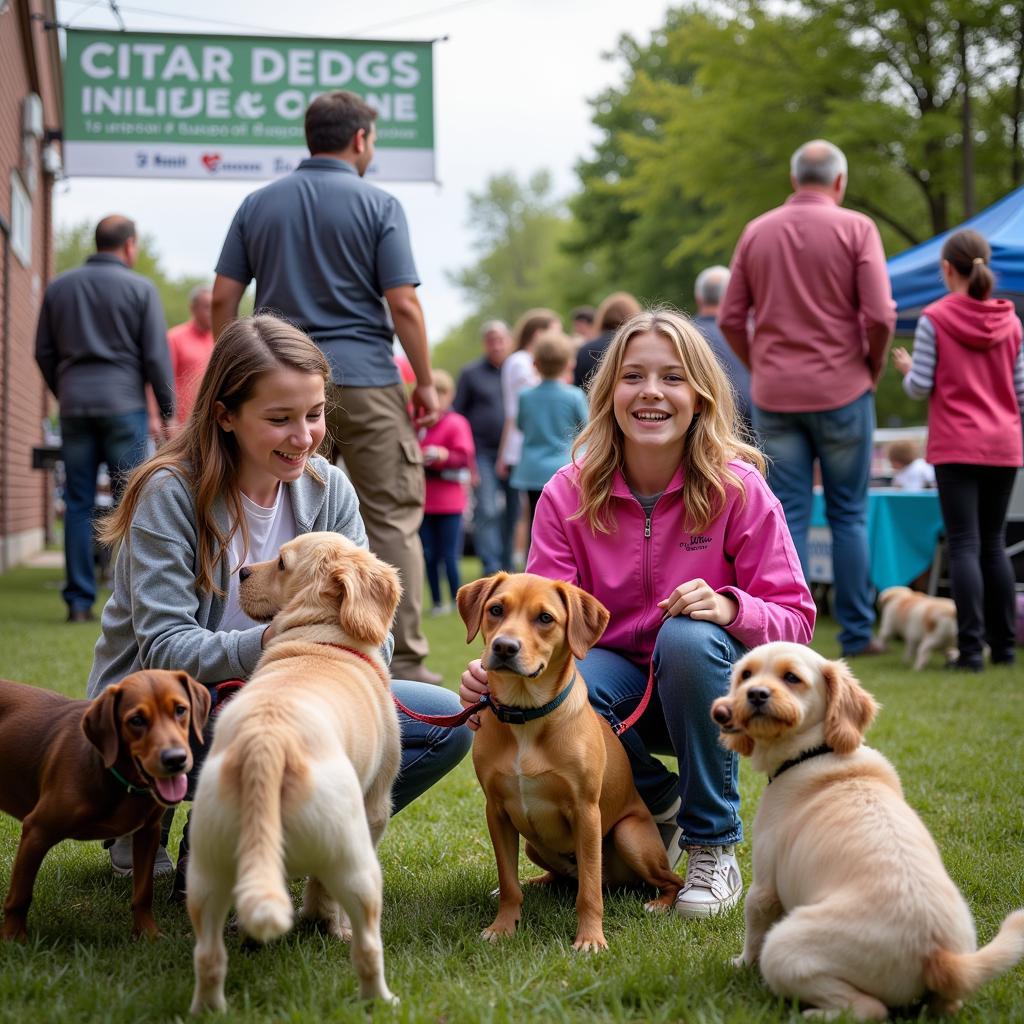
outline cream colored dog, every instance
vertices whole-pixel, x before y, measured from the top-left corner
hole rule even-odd
[[[385,982],[380,927],[383,881],[374,849],[390,816],[390,793],[400,762],[400,731],[387,670],[380,653],[401,593],[396,570],[335,533],[310,533],[282,545],[279,559],[242,568],[239,603],[257,622],[273,619],[276,632],[251,679],[219,718],[211,750],[200,779],[194,805],[186,900],[196,935],[193,1012],[225,1008],[224,987],[227,959],[222,932],[233,899],[244,931],[262,942],[285,933],[292,925],[293,907],[285,882],[288,877],[308,875],[302,915],[324,921],[332,935],[348,937],[338,903],[351,921],[352,955],[362,997],[394,1000]]]
[[[723,745],[751,758],[754,767],[767,773],[770,780],[754,821],[753,882],[745,901],[746,938],[737,966],[758,964],[769,987],[778,995],[810,1004],[808,1015],[831,1018],[848,1011],[858,1020],[885,1019],[891,1006],[905,1007],[925,998],[936,1012],[953,1012],[979,986],[1010,968],[1024,955],[1024,910],[1009,914],[995,938],[979,951],[971,911],[945,870],[934,841],[915,812],[905,803],[896,771],[883,756],[860,742],[878,707],[856,681],[843,662],[829,662],[810,649],[789,643],[771,643],[754,649],[735,665],[729,694],[712,704],[712,717],[723,728]]]
[[[954,602],[947,598],[932,597],[903,586],[893,586],[882,591],[878,600],[882,612],[879,639],[886,643],[893,635],[902,637],[905,642],[904,661],[918,671],[925,667],[932,652],[939,649],[948,655],[957,647],[957,616]]]

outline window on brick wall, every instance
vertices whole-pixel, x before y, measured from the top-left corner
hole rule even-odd
[[[23,186],[18,171],[12,171],[10,176],[11,186],[11,248],[22,264],[27,267],[31,266],[32,254],[32,201]]]

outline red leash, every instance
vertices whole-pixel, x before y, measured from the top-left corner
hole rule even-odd
[[[634,725],[641,718],[649,703],[653,692],[654,684],[654,670],[652,661],[649,671],[646,689],[640,702],[634,711],[614,729],[615,735],[620,736]]]

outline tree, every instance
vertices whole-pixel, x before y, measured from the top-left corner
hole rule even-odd
[[[468,317],[445,337],[433,350],[433,363],[454,372],[479,354],[479,327],[486,319],[499,318],[511,324],[528,308],[542,305],[561,311],[578,302],[592,299],[587,280],[588,269],[564,251],[561,245],[569,227],[563,201],[554,196],[550,174],[542,170],[523,183],[510,172],[490,177],[481,192],[469,195],[469,222],[477,235],[472,247],[477,257],[473,265],[449,274],[450,280],[465,294],[473,310]]]

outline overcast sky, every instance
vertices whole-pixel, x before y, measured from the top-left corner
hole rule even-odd
[[[439,184],[381,183],[401,200],[408,216],[430,338],[435,342],[469,311],[444,274],[472,262],[466,194],[480,190],[490,175],[511,170],[522,179],[541,167],[552,171],[560,195],[569,194],[577,184],[572,165],[590,152],[596,138],[587,101],[607,86],[623,81],[624,64],[603,59],[624,31],[645,41],[665,20],[667,0],[399,0],[378,0],[374,4],[329,3],[324,0],[245,0],[131,0],[117,3],[128,31],[302,35],[333,38],[427,39],[449,36],[435,47],[435,135]],[[133,216],[142,232],[153,235],[163,264],[171,274],[212,274],[227,227],[241,199],[259,184],[239,181],[168,181],[77,178],[58,183],[54,200],[58,225],[97,220],[112,211]],[[58,0],[58,19],[77,27],[117,28],[107,0]]]

